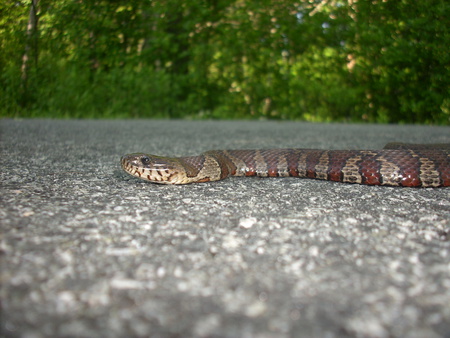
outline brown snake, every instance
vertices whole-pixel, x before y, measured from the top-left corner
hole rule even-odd
[[[332,150],[298,149],[238,150],[211,150],[197,156],[170,158],[140,153],[129,154],[122,157],[121,162],[122,168],[129,174],[155,183],[170,184],[182,184],[215,181],[231,176],[288,177],[302,177],[357,184],[412,187],[443,187],[450,186],[450,144],[438,144],[428,145],[393,143],[388,143],[383,150]]]

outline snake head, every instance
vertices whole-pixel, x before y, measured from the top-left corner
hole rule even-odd
[[[179,159],[139,153],[127,154],[121,158],[121,167],[129,174],[136,177],[156,183],[167,184],[183,184],[183,170],[180,170],[180,164],[178,160]]]

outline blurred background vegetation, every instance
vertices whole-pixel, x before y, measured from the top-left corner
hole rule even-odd
[[[450,3],[446,0],[270,0],[36,0],[20,1],[2,0],[0,6],[0,117],[133,118],[249,118],[292,119],[312,121],[365,121],[369,122],[450,124]]]

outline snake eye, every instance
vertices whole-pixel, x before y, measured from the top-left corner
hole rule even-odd
[[[148,165],[150,162],[150,158],[147,156],[143,156],[141,159],[142,164],[144,165]]]

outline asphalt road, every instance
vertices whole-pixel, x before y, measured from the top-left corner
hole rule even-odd
[[[450,143],[450,127],[376,125],[316,124],[287,122],[197,121],[166,121],[0,120],[0,186],[2,335],[6,337],[308,337],[450,337],[450,188],[426,189],[373,187],[294,178],[231,178],[219,182],[182,186],[157,185],[136,179],[121,171],[119,157],[126,153],[142,151],[162,155],[194,155],[210,149],[279,148],[283,147],[345,149],[379,149],[387,142]]]

